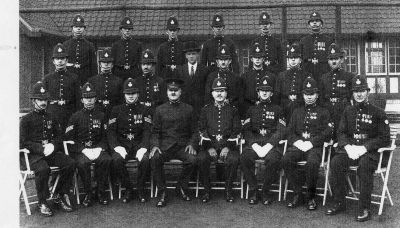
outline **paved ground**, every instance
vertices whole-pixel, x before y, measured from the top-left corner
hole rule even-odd
[[[382,216],[377,215],[378,206],[373,205],[373,220],[363,223],[354,222],[357,202],[348,200],[348,212],[331,217],[324,215],[325,208],[321,206],[315,211],[311,212],[302,207],[294,209],[287,209],[284,202],[276,202],[268,207],[259,204],[252,206],[248,205],[246,201],[238,199],[235,203],[231,204],[224,201],[222,192],[216,193],[212,201],[205,205],[195,198],[192,202],[184,202],[173,196],[173,192],[169,192],[170,198],[168,206],[160,209],[155,207],[155,200],[142,204],[135,200],[127,205],[117,200],[112,201],[108,206],[95,205],[89,208],[78,207],[76,211],[68,214],[57,210],[55,216],[48,218],[41,217],[32,204],[33,214],[28,217],[21,203],[20,223],[21,227],[137,227],[259,227],[400,227],[400,169],[400,158],[397,154],[398,149],[395,153],[389,185],[395,206],[386,205]]]

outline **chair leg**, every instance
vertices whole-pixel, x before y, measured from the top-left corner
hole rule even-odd
[[[244,193],[244,175],[242,171],[239,173],[241,173],[240,176],[240,185],[241,185],[240,187],[241,191],[240,195],[241,199],[243,199]]]
[[[279,201],[283,200],[282,199],[282,188],[283,176],[283,172],[281,169],[280,173],[279,184],[278,202]]]
[[[285,178],[286,180],[285,181],[284,194],[284,198],[282,199],[286,200],[287,192],[288,184],[288,180],[289,179]]]
[[[348,182],[350,189],[355,198],[359,199],[358,198],[356,194],[352,183],[349,176],[347,174],[346,178]]]
[[[22,192],[23,199],[28,216],[29,215],[31,215],[31,212],[29,204],[28,197],[26,192],[25,183],[26,178],[24,176],[24,178],[20,175],[19,174],[20,191],[19,197],[20,196]]]
[[[80,204],[80,200],[79,196],[80,194],[79,190],[78,175],[77,171],[75,171],[74,175],[73,179],[74,177],[74,189],[76,196],[77,203],[78,205]]]
[[[53,186],[51,188],[50,194],[50,198],[51,200],[54,196],[56,188],[58,184],[60,178],[60,174],[57,174],[57,176]]]
[[[154,184],[153,177],[151,174],[150,181],[150,197],[153,198],[154,198]]]
[[[119,185],[118,194],[118,198],[121,199],[122,191],[122,187],[120,183]]]
[[[109,189],[110,195],[110,199],[113,200],[113,196],[112,185],[111,180],[109,175],[108,178]]]
[[[329,174],[329,170],[328,168],[325,172],[325,183],[324,187],[323,202],[323,206],[325,206],[326,202],[328,187],[328,180]]]
[[[195,189],[196,193],[194,194],[196,194],[196,198],[198,198],[199,192],[199,175],[200,177],[199,172],[200,172],[198,169],[197,173],[196,182],[196,191]]]

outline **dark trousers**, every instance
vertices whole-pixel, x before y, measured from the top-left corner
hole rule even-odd
[[[239,151],[230,149],[227,155],[226,159],[224,163],[225,171],[224,169],[225,177],[225,186],[227,191],[231,191],[232,187],[232,183],[236,176],[240,158]],[[210,192],[211,188],[210,181],[210,166],[212,161],[217,163],[218,158],[214,161],[208,152],[208,148],[202,147],[200,152],[198,155],[198,160],[200,171],[200,175],[206,192]],[[217,150],[218,156],[219,157],[220,150]]]
[[[279,176],[279,172],[281,167],[281,161],[282,155],[280,151],[276,148],[271,149],[271,150],[264,158],[260,158],[254,150],[250,148],[246,148],[242,153],[240,157],[240,162],[243,173],[246,180],[249,186],[249,190],[257,190],[257,181],[255,173],[255,160],[260,159],[264,160],[265,168],[263,188],[262,189],[264,195],[268,194],[270,189],[271,185],[276,182]]]
[[[94,171],[96,180],[98,185],[99,194],[103,194],[105,191],[108,183],[109,169],[112,161],[110,156],[106,151],[102,151],[97,159],[92,161],[82,153],[76,154],[74,157],[77,163],[77,167],[84,186],[84,190],[86,194],[91,193],[91,172],[90,167],[93,161],[95,164]]]
[[[164,163],[173,159],[180,159],[183,163],[183,168],[178,181],[178,186],[182,187],[183,189],[187,189],[189,180],[193,171],[195,167],[196,161],[196,156],[185,152],[185,146],[181,146],[176,144],[167,150],[163,150],[161,154],[157,152],[154,155],[150,160],[151,168],[155,182],[156,186],[157,186],[159,191],[161,192],[165,191],[166,185],[165,172],[163,167]]]
[[[127,189],[132,189],[132,184],[129,178],[129,174],[126,165],[127,161],[130,160],[135,159],[136,151],[131,151],[135,153],[128,152],[128,154],[124,160],[119,153],[115,152],[112,153],[111,176],[113,180],[119,179],[122,185]],[[137,173],[137,188],[139,192],[143,192],[145,184],[146,179],[145,178],[149,171],[150,167],[149,152],[144,154],[144,155],[141,161],[136,161],[138,162]]]
[[[329,179],[335,201],[343,203],[345,202],[346,190],[346,175],[351,165],[358,165],[357,174],[359,178],[360,188],[360,192],[359,209],[370,209],[371,199],[371,195],[373,188],[373,175],[378,165],[378,161],[371,158],[365,155],[361,156],[359,159],[355,160],[350,159],[346,153],[342,151],[344,153],[339,153],[334,156],[331,161],[330,168],[330,174]]]
[[[286,176],[287,176],[289,183],[293,186],[295,194],[300,194],[302,190],[302,186],[304,182],[304,176],[299,169],[297,162],[302,161],[307,161],[305,168],[305,178],[307,189],[307,197],[310,199],[315,197],[316,187],[321,159],[322,148],[318,147],[317,148],[313,148],[306,152],[304,152],[295,147],[289,147],[282,159],[282,165]]]
[[[50,173],[50,166],[55,166],[60,168],[60,177],[55,193],[65,194],[69,192],[71,188],[75,167],[75,163],[73,159],[61,152],[54,152],[48,156],[34,162],[30,164],[31,169],[35,172],[35,182],[37,193],[39,203],[44,203],[49,196],[49,189],[48,184]]]

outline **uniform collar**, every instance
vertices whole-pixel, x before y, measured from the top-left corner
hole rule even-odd
[[[315,108],[317,103],[317,100],[315,103],[311,104],[307,105],[309,104],[305,104],[305,107],[306,109],[311,108]]]
[[[38,114],[43,115],[47,113],[46,110],[47,109],[37,110],[39,109],[34,109],[34,112]]]
[[[215,100],[214,105],[215,107],[220,108],[224,107],[227,103],[227,100],[223,101],[225,102],[219,103],[218,104]]]
[[[178,37],[174,39],[168,39],[168,42],[177,42],[178,41]]]
[[[93,109],[88,109],[84,107],[82,108],[84,109],[82,109],[84,113],[91,113],[95,110],[95,106]]]
[[[219,39],[225,38],[224,37],[224,35],[214,35],[214,38]]]
[[[171,105],[177,106],[178,105],[182,102],[181,101],[179,98],[177,101],[172,101],[170,100],[167,102]]]
[[[260,105],[267,105],[271,104],[271,99],[270,98],[264,101],[260,99],[259,101],[258,101]]]
[[[368,101],[360,102],[353,101],[355,102],[355,107],[358,108],[362,109],[366,107],[369,103]]]
[[[55,69],[55,72],[60,73],[65,73],[67,69],[65,68],[67,67],[64,68],[60,70]]]
[[[257,68],[253,67],[253,71],[263,71],[263,67],[259,68],[261,69],[255,69]]]

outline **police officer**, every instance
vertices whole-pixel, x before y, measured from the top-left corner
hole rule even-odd
[[[293,111],[297,107],[301,106],[303,102],[302,93],[302,88],[303,82],[310,74],[302,69],[301,64],[301,55],[299,46],[297,44],[293,44],[290,48],[288,55],[289,63],[289,69],[285,71],[280,73],[276,81],[275,92],[276,99],[283,109],[286,119],[289,120]]]
[[[71,27],[72,27],[72,38],[71,38],[63,43],[67,51],[68,57],[69,55],[67,66],[68,71],[77,74],[81,86],[87,81],[89,77],[97,74],[97,65],[95,51],[96,51],[95,47],[92,42],[88,41],[84,36],[84,34],[86,27],[84,20],[82,16],[78,14],[73,19]]]
[[[168,36],[168,40],[160,45],[158,50],[157,57],[157,74],[164,79],[169,75],[175,77],[177,77],[176,73],[177,67],[185,63],[184,43],[178,39],[178,33],[180,29],[178,21],[175,17],[172,16],[168,18],[166,28],[167,29],[166,33]]]
[[[308,23],[311,33],[300,40],[301,50],[303,61],[304,69],[308,72],[312,73],[314,79],[319,82],[322,75],[329,72],[329,67],[327,61],[328,52],[328,48],[334,41],[333,35],[332,37],[322,33],[323,21],[320,14],[317,12],[312,12],[309,18]]]
[[[349,166],[354,165],[358,165],[357,174],[360,182],[360,198],[358,206],[358,212],[356,220],[362,222],[370,219],[371,215],[370,211],[371,199],[371,195],[373,188],[373,175],[378,165],[380,154],[377,152],[378,148],[390,145],[390,131],[388,119],[384,111],[368,102],[369,88],[365,77],[357,75],[352,80],[352,89],[354,101],[354,105],[348,106],[345,109],[339,124],[338,133],[338,148],[337,152],[331,161],[329,181],[332,189],[335,204],[326,211],[326,215],[334,215],[346,209],[345,201],[346,189],[346,174]]]
[[[339,124],[340,119],[346,106],[350,105],[351,97],[351,81],[354,76],[352,73],[347,72],[343,69],[344,59],[344,51],[340,49],[340,47],[333,43],[329,47],[328,63],[330,67],[331,71],[323,75],[322,76],[320,83],[321,98],[320,101],[322,105],[326,107],[330,111],[333,124],[333,133],[332,137],[336,142],[336,130]]]
[[[42,82],[37,82],[33,87],[32,92],[30,97],[34,106],[34,110],[21,118],[20,125],[20,148],[25,148],[29,150],[29,164],[35,175],[35,182],[38,199],[38,208],[41,214],[45,216],[53,216],[53,211],[49,206],[46,200],[49,196],[49,189],[48,185],[50,172],[50,166],[56,166],[60,168],[60,178],[56,189],[55,190],[56,196],[54,202],[64,211],[69,212],[74,211],[70,203],[68,194],[70,190],[75,169],[75,162],[69,157],[62,152],[62,137],[63,133],[57,120],[52,113],[46,111],[49,95],[47,90]],[[23,167],[25,163],[22,155],[20,163]],[[25,166],[20,169],[26,169]]]
[[[283,55],[282,46],[280,40],[273,37],[271,31],[273,23],[271,20],[270,15],[266,12],[262,12],[259,17],[259,28],[261,32],[259,36],[252,41],[252,45],[259,43],[261,47],[265,54],[263,61],[266,70],[270,71],[277,75],[284,69],[283,66],[284,61],[283,60]]]
[[[263,159],[265,162],[264,184],[262,190],[262,202],[264,205],[268,205],[272,203],[272,197],[269,191],[271,185],[279,178],[280,162],[282,155],[282,151],[277,147],[280,140],[283,139],[286,125],[286,121],[280,106],[272,103],[271,98],[273,94],[273,84],[271,78],[266,76],[258,79],[256,90],[259,97],[259,102],[249,108],[246,115],[246,119],[244,123],[244,136],[246,143],[246,145],[240,157],[240,161],[244,176],[249,186],[249,204],[257,204],[257,180],[254,172],[255,168],[255,160],[259,159]]]
[[[65,48],[63,44],[58,43],[54,48],[52,55],[53,63],[55,67],[55,72],[45,75],[43,83],[48,91],[49,95],[49,99],[48,112],[52,114],[57,119],[61,126],[62,131],[64,132],[69,119],[72,114],[77,110],[79,103],[80,96],[79,87],[79,80],[77,75],[69,71],[68,72],[66,67],[68,55]]]
[[[213,97],[211,92],[213,83],[216,78],[223,78],[227,85],[227,92],[228,94],[227,101],[237,107],[239,107],[241,97],[242,89],[242,85],[241,80],[238,75],[230,70],[230,65],[232,62],[233,55],[228,46],[224,44],[219,48],[216,58],[216,62],[218,67],[218,70],[210,73],[207,78],[205,89],[205,104],[213,103]]]
[[[223,35],[225,27],[224,20],[221,14],[215,14],[213,17],[211,27],[213,31],[214,37],[208,40],[202,45],[201,56],[201,64],[209,67],[210,72],[217,70],[216,59],[220,49],[221,45],[226,44],[231,54],[232,62],[231,70],[237,74],[239,74],[239,66],[238,59],[236,51],[236,47],[233,41]]]
[[[133,30],[133,21],[128,17],[124,17],[121,22],[119,28],[121,35],[121,39],[117,40],[112,46],[111,53],[112,51],[113,65],[114,63],[113,73],[124,81],[130,77],[136,77],[140,76],[141,72],[140,67],[140,58],[142,51],[142,44],[134,39],[132,34]]]
[[[141,58],[141,67],[143,74],[137,78],[137,85],[139,89],[139,99],[140,103],[150,108],[152,114],[156,107],[162,104],[166,100],[165,95],[165,84],[163,79],[154,73],[155,70],[156,60],[152,52],[148,49],[142,53]]]
[[[240,111],[243,116],[246,113],[249,107],[255,104],[258,100],[258,91],[255,89],[260,86],[261,79],[266,76],[270,78],[270,85],[273,90],[275,83],[275,78],[276,78],[275,74],[267,70],[263,63],[264,61],[265,53],[259,43],[254,43],[250,48],[250,52],[252,65],[252,69],[244,73],[241,77],[243,81],[243,96],[244,100]]]
[[[149,154],[148,150],[149,146],[149,139],[151,124],[151,116],[147,107],[139,103],[139,90],[136,81],[129,77],[124,83],[123,90],[125,101],[125,103],[114,107],[113,108],[108,122],[109,128],[107,133],[109,145],[112,152],[113,163],[112,161],[111,172],[113,177],[121,179],[121,184],[127,189],[123,198],[123,203],[128,203],[131,199],[132,184],[129,179],[128,169],[125,166],[127,161],[133,159],[138,159],[137,183],[138,195],[140,202],[145,202],[144,189],[146,175],[150,170]]]
[[[282,159],[282,165],[289,182],[294,189],[294,196],[287,206],[291,208],[299,206],[303,201],[302,190],[302,186],[304,182],[304,178],[299,169],[297,162],[306,160],[305,172],[307,189],[307,197],[308,201],[307,206],[308,210],[315,210],[317,205],[314,199],[315,195],[319,167],[321,162],[321,156],[324,142],[329,140],[331,130],[330,121],[330,115],[328,110],[322,107],[317,104],[318,92],[317,82],[313,78],[309,77],[303,82],[303,96],[305,104],[294,111],[291,117],[287,131],[288,148]]]
[[[214,103],[207,104],[201,111],[199,123],[200,142],[201,146],[198,159],[201,175],[203,181],[205,192],[202,198],[202,202],[208,202],[210,199],[210,192],[211,188],[210,183],[210,165],[211,161],[216,161],[224,162],[226,179],[225,177],[225,188],[226,192],[225,196],[227,202],[233,202],[234,198],[232,192],[232,183],[236,175],[237,169],[239,162],[239,151],[237,146],[241,129],[241,124],[237,108],[228,102],[227,101],[227,97],[228,89],[226,81],[222,78],[215,78],[212,87],[212,95],[214,99]]]
[[[189,41],[185,43],[184,50],[187,61],[187,63],[182,65],[183,66],[178,67],[178,72],[179,76],[184,82],[182,98],[182,102],[192,105],[197,120],[200,113],[201,109],[204,105],[204,98],[205,86],[208,74],[208,70],[206,66],[199,64],[199,55],[200,49],[195,41]]]
[[[101,54],[99,58],[100,68],[100,74],[92,77],[88,80],[93,86],[95,90],[96,94],[96,99],[99,110],[105,114],[105,118],[108,120],[112,107],[122,103],[122,81],[119,77],[115,76],[112,72],[113,64],[113,59],[111,53],[111,49],[105,48]]]
[[[169,101],[157,107],[153,117],[153,124],[150,142],[150,156],[151,168],[159,194],[157,207],[162,207],[166,206],[167,199],[166,194],[166,186],[163,163],[172,159],[180,159],[183,163],[183,167],[176,189],[176,193],[185,201],[190,201],[191,199],[187,193],[188,183],[196,163],[196,149],[197,141],[195,132],[196,132],[193,109],[191,106],[180,101],[183,80],[175,78],[169,78],[167,81],[167,93]]]
[[[95,175],[98,185],[98,196],[100,204],[107,205],[108,203],[107,195],[105,194],[106,186],[108,182],[109,169],[111,162],[111,158],[108,152],[108,147],[106,139],[106,127],[107,121],[104,117],[104,113],[100,111],[95,107],[96,97],[96,91],[90,83],[85,83],[81,89],[83,108],[72,115],[69,121],[65,136],[67,140],[71,140],[75,143],[71,148],[71,156],[76,160],[78,171],[81,177],[86,195],[83,204],[86,208],[92,204],[91,170],[90,169],[91,163],[95,162]]]

